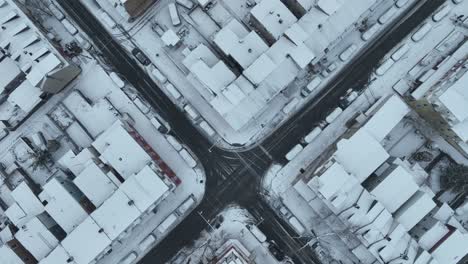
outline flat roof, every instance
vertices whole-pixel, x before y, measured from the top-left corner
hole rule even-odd
[[[465,86],[468,81],[468,74],[465,73],[462,78],[461,78],[454,84],[445,91],[439,98],[439,99],[450,112],[460,121],[462,121],[468,118],[468,110],[466,106],[468,103],[468,91],[465,91]]]
[[[123,126],[121,121],[118,120],[100,135],[91,145],[101,154],[100,158],[104,163],[108,164],[112,167],[125,179],[131,175],[138,172],[152,160],[148,153],[142,148]]]
[[[88,215],[87,213],[79,203],[59,181],[57,178],[51,178],[43,187],[43,191],[38,195],[42,202],[47,201],[45,208],[47,212],[60,226],[67,233],[69,233],[75,229]]]
[[[24,223],[28,221],[33,217],[43,212],[44,211],[44,207],[37,197],[32,191],[27,184],[23,180],[11,193],[11,195],[16,202],[16,203],[6,210],[6,214],[14,224],[20,226]]]
[[[263,0],[254,7],[251,11],[251,15],[255,17],[258,22],[262,24],[265,29],[273,36],[273,38],[277,39],[293,24],[298,20],[280,0]]]
[[[55,264],[64,263],[71,264],[75,264],[77,263],[73,261],[69,262],[70,257],[71,257],[68,253],[62,246],[63,245],[58,245],[48,256],[40,261],[39,260],[39,264]]]
[[[334,194],[338,192],[346,182],[354,178],[346,172],[342,165],[337,162],[335,162],[328,168],[326,170],[323,174],[318,177],[314,177],[309,183],[310,185],[316,178],[319,182],[317,187],[320,192],[327,200],[331,198]]]
[[[107,199],[108,199],[113,192],[118,189],[117,185],[110,179],[94,161],[90,161],[82,172],[73,180],[74,183],[85,195],[97,208]]]
[[[21,72],[20,68],[17,65],[10,57],[5,56],[0,62],[0,76],[2,76],[2,78],[0,78],[0,93],[4,91],[5,87],[18,76]],[[0,57],[1,55],[3,53],[0,53]]]
[[[70,170],[75,176],[78,176],[86,167],[89,161],[93,158],[95,158],[95,156],[87,147],[77,154],[75,154],[71,149],[67,152],[58,160],[58,164],[65,170],[66,169]]]
[[[378,141],[381,142],[402,119],[410,112],[410,108],[406,104],[398,95],[394,95],[388,98],[388,99],[381,107],[368,121],[363,127],[365,129]]]
[[[468,254],[468,234],[464,233],[463,235],[459,230],[455,230],[449,237],[432,252],[433,257],[440,263],[447,264],[455,264],[461,260],[464,256]]]
[[[122,190],[118,189],[102,205],[91,214],[91,216],[96,222],[100,226],[104,229],[104,231],[111,240],[113,240],[120,236],[142,213],[135,205],[135,201],[131,202],[131,200]]]
[[[42,100],[40,97],[43,93],[40,89],[32,85],[29,81],[25,80],[10,94],[7,100],[13,105],[15,105],[21,109],[25,112],[29,112],[33,110],[33,108],[37,106]]]
[[[271,74],[277,67],[277,66],[273,60],[266,54],[263,54],[253,62],[243,73],[244,76],[248,79],[254,84],[257,85],[259,84],[267,78],[267,76]]]
[[[233,19],[216,34],[214,38],[214,41],[217,45],[225,54],[230,56],[244,69],[251,65],[256,59],[268,49],[268,46],[255,31],[248,31],[240,22],[235,19]]]
[[[0,246],[0,255],[4,264],[22,264],[23,262],[9,247],[4,244]]]
[[[394,217],[400,223],[409,231],[427,215],[436,205],[432,199],[429,195],[422,191],[417,191],[402,207],[397,210]]]
[[[382,203],[389,212],[394,213],[401,206],[414,194],[418,191],[419,187],[415,182],[411,174],[405,169],[401,166],[397,166],[371,191],[371,194],[375,196],[378,201]]]
[[[63,247],[74,259],[77,264],[88,264],[103,252],[112,242],[106,234],[107,233],[98,231],[102,228],[90,217],[88,217],[71,233],[64,239],[61,243]]]
[[[372,137],[367,131],[360,129],[349,139],[342,139],[337,144],[337,150],[334,155],[336,160],[340,162],[346,170],[348,172],[352,174],[361,182],[362,182],[374,172],[381,164],[387,160],[390,156],[375,138]]]
[[[128,197],[130,199],[134,201],[135,205],[140,211],[144,212],[152,205],[160,199],[170,189],[167,185],[150,166],[146,166],[138,173],[130,177],[120,186],[120,190],[122,190]]]
[[[37,217],[33,217],[30,221],[23,225],[15,235],[16,239],[38,260],[41,260],[49,254],[59,243],[57,239],[46,227]]]

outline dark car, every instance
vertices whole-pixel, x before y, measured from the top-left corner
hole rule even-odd
[[[274,241],[270,241],[268,248],[271,254],[279,261],[283,261],[285,258],[285,254]]]
[[[136,57],[139,62],[145,66],[148,66],[151,62],[147,56],[139,49],[138,48],[134,48],[132,51],[132,54]]]

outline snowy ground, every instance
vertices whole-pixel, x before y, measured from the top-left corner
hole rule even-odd
[[[153,115],[151,111],[146,115],[140,111],[129,96],[122,90],[117,87],[103,67],[86,52],[74,59],[82,68],[82,74],[62,91],[52,97],[23,124],[16,130],[11,132],[0,141],[0,149],[4,150],[0,159],[1,164],[6,168],[13,168],[12,165],[16,164],[26,171],[33,181],[42,186],[57,168],[54,164],[46,168],[40,167],[34,171],[31,165],[30,148],[22,138],[29,138],[39,130],[47,140],[57,140],[60,144],[60,148],[52,153],[52,160],[57,161],[68,149],[81,149],[89,146],[90,142],[83,134],[73,133],[76,129],[64,130],[51,117],[54,113],[59,115],[62,122],[80,123],[89,133],[90,138],[94,138],[111,123],[117,118],[116,113],[127,114],[135,121],[134,127],[162,158],[180,179],[182,183],[163,201],[157,206],[157,213],[143,216],[142,222],[134,228],[133,232],[114,246],[113,251],[102,259],[99,263],[116,263],[132,251],[138,254],[137,260],[141,257],[168,233],[176,224],[172,225],[163,235],[158,234],[157,240],[147,248],[141,249],[137,246],[141,241],[154,231],[156,227],[182,203],[189,197],[193,197],[197,203],[202,199],[204,192],[205,175],[200,163],[193,170],[168,142],[165,136],[154,127],[149,120]],[[44,22],[48,30],[63,40],[63,45],[74,39],[65,31],[62,24],[53,18],[46,18]],[[11,199],[5,185],[0,183],[1,198],[8,203]],[[86,98],[88,104],[77,103],[75,95],[77,91]],[[61,106],[68,106],[73,108],[66,117]],[[14,185],[19,177],[16,172],[10,180]],[[133,89],[126,84],[124,90]],[[185,215],[181,215],[177,221],[181,221]],[[184,214],[188,214],[192,207]]]
[[[403,77],[409,81],[415,79],[409,73],[413,67],[417,64],[441,42],[454,28],[449,15],[435,25],[422,41],[416,42],[404,39],[403,43],[408,43],[410,47],[409,53],[396,63],[381,76],[374,75],[369,85],[357,99],[335,120],[328,126],[308,145],[303,144],[304,148],[294,159],[284,165],[273,165],[263,180],[263,185],[265,197],[274,208],[280,208],[283,204],[292,212],[307,229],[320,230],[333,230],[328,239],[333,240],[323,244],[334,258],[340,258],[350,252],[340,246],[344,244],[353,245],[342,238],[338,239],[338,235],[345,238],[348,236],[340,229],[342,225],[338,222],[330,221],[330,213],[324,204],[318,199],[314,199],[308,204],[292,186],[326,158],[328,153],[333,152],[333,147],[336,142],[347,130],[344,124],[357,112],[365,112],[376,99],[395,92],[391,87]],[[434,153],[434,158],[440,151],[447,154],[458,163],[466,164],[468,160],[443,139],[439,134],[432,129],[422,120],[417,117],[402,124],[393,131],[386,148],[393,155],[400,157],[409,157],[416,151],[425,150],[428,143],[437,149]],[[451,14],[457,14],[468,11],[468,1],[454,7]],[[439,188],[434,178],[429,178],[435,191]],[[383,60],[387,58],[402,45],[397,45]],[[437,62],[426,60],[429,67]],[[420,164],[424,167],[428,164]],[[450,1],[449,5],[454,5]]]
[[[267,247],[268,243],[266,242],[261,243],[246,227],[247,224],[256,224],[255,221],[248,211],[232,204],[217,216],[218,219],[223,219],[220,225],[213,230],[203,231],[200,237],[188,248],[183,248],[173,259],[170,263],[176,264],[189,263],[210,263],[209,261],[216,257],[215,253],[227,240],[232,239],[238,240],[251,254],[252,263],[266,264],[287,263],[285,262],[278,262],[270,253]]]
[[[270,133],[290,116],[298,110],[332,79],[349,61],[343,62],[337,58],[350,44],[355,44],[357,49],[354,54],[359,54],[360,49],[366,45],[355,25],[347,30],[340,38],[331,43],[328,54],[322,59],[325,63],[321,71],[335,63],[336,69],[326,77],[319,87],[307,99],[300,96],[300,89],[308,84],[312,76],[306,71],[301,72],[296,80],[281,93],[274,97],[259,114],[240,130],[236,131],[203,98],[192,82],[187,79],[187,71],[181,62],[183,58],[182,54],[186,48],[194,49],[200,42],[210,46],[212,35],[223,24],[233,18],[247,22],[250,8],[246,0],[238,1],[220,1],[211,9],[207,12],[215,19],[216,23],[201,9],[197,8],[189,14],[187,9],[178,6],[183,26],[173,28],[167,7],[169,0],[161,0],[154,6],[140,19],[132,23],[128,23],[126,18],[106,0],[100,0],[96,2],[91,0],[82,0],[98,16],[103,9],[132,36],[132,44],[125,38],[118,27],[110,30],[116,38],[120,38],[122,44],[131,50],[135,43],[166,76],[171,83],[180,91],[184,99],[173,102],[182,107],[187,101],[192,104],[218,133],[219,137],[209,137],[217,144],[225,147],[240,146],[247,147],[251,146]],[[156,21],[164,30],[171,29],[183,35],[182,40],[183,44],[173,48],[165,47],[160,38],[151,28]],[[376,1],[371,11],[367,11],[363,16],[368,16],[371,23],[375,22],[379,16],[394,3],[390,1]],[[299,99],[299,103],[291,113],[287,114],[281,111],[284,106],[294,98]],[[394,16],[395,17],[405,10],[414,1],[409,1],[405,8],[398,9]],[[381,26],[376,34],[382,31],[385,27]]]

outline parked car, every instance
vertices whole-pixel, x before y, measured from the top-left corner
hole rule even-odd
[[[279,261],[283,261],[285,258],[285,254],[279,247],[276,243],[275,241],[271,240],[268,246],[268,248],[271,254]]]
[[[151,62],[147,56],[138,48],[134,48],[132,51],[132,54],[136,57],[139,62],[145,66],[148,66]]]
[[[168,124],[163,120],[156,116],[153,116],[150,120],[151,124],[160,132],[164,134],[167,134],[170,130],[170,128]]]

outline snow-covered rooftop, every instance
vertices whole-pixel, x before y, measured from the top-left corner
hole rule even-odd
[[[150,166],[145,166],[141,171],[134,175],[130,177],[120,186],[120,190],[121,190],[127,195],[129,199],[133,201],[138,209],[143,212],[147,210],[150,206],[154,204],[163,197],[165,193],[169,190],[168,186]]]
[[[409,231],[429,213],[436,205],[430,196],[422,191],[417,191],[411,198],[396,211],[394,216],[397,221],[401,224]]]
[[[394,213],[401,206],[414,194],[418,191],[419,187],[414,181],[412,176],[407,170],[400,166],[397,166],[384,176],[378,176],[384,179],[378,179],[379,183],[372,189],[371,194],[375,196],[378,201],[382,203],[389,212]]]
[[[71,171],[75,176],[78,176],[86,167],[88,162],[93,158],[95,158],[95,155],[90,149],[86,148],[77,154],[75,154],[71,149],[67,152],[58,160],[58,164],[60,165],[62,169],[67,170],[67,169]]]
[[[431,253],[434,257],[439,263],[450,264],[455,264],[459,262],[464,256],[468,254],[468,234],[462,233],[458,230],[456,230]]]
[[[76,264],[76,262],[72,260],[71,261],[71,257],[65,249],[60,245],[58,245],[48,256],[40,261],[39,260],[39,264],[54,264],[63,263],[72,264]]]
[[[91,214],[92,217],[100,227],[102,227],[104,231],[111,240],[114,240],[120,236],[141,214],[141,213],[135,204],[135,201],[131,200],[122,190],[118,189],[98,208]]]
[[[0,255],[2,259],[2,262],[6,264],[22,264],[23,262],[9,247],[5,245],[1,245],[0,248]]]
[[[381,142],[390,132],[403,118],[406,115],[410,112],[410,109],[406,103],[397,95],[392,95],[388,99],[382,106],[369,120],[363,127],[370,134],[378,141]]]
[[[466,85],[468,82],[468,73],[465,73],[463,76],[447,89],[439,98],[440,100],[459,121],[459,122],[463,121],[468,118],[468,107],[467,109],[468,101],[468,89],[466,89]]]
[[[357,132],[349,139],[342,139],[337,144],[337,150],[334,155],[336,160],[340,162],[346,170],[348,172],[352,174],[361,182],[365,180],[373,172],[384,162],[389,158],[389,155],[376,139],[370,135],[367,131],[361,129]]]
[[[319,191],[327,200],[331,198],[334,194],[338,192],[347,181],[352,181],[354,177],[353,177],[346,172],[342,165],[335,161],[320,177],[315,177],[307,184],[309,185],[314,184]]]
[[[241,67],[245,69],[253,63],[255,59],[256,59],[268,49],[267,45],[255,31],[248,31],[240,22],[233,18],[229,23],[220,30],[214,37],[214,41],[219,48],[227,55],[232,57]]]
[[[37,217],[33,217],[30,221],[23,225],[15,235],[16,239],[38,260],[40,260],[47,256],[59,243],[57,239]]]
[[[85,195],[96,207],[99,207],[118,187],[109,177],[94,161],[90,161],[85,168],[73,181],[74,183]]]
[[[279,39],[284,32],[293,24],[298,20],[280,0],[263,0],[254,7],[251,11],[251,15],[272,35],[274,39]]]
[[[51,178],[43,187],[43,191],[39,195],[40,200],[45,204],[45,208],[47,212],[60,226],[66,233],[69,233],[75,229],[88,215],[81,205],[74,197],[64,186],[58,178]]]
[[[97,225],[95,221],[90,217],[88,217],[71,233],[64,239],[61,243],[64,249],[73,257],[74,261],[78,264],[89,264],[107,248],[111,243],[111,241],[105,232],[100,231],[101,227]]]
[[[151,158],[148,154],[129,133],[123,126],[121,121],[118,120],[99,136],[91,145],[100,153],[100,159],[105,163],[109,165],[113,168],[125,179],[131,175],[138,172],[146,165],[151,162]]]
[[[20,69],[12,59],[8,57],[4,57],[0,62],[0,76],[2,76],[2,78],[0,78],[0,93],[3,92],[7,85],[12,81],[20,74],[21,74],[21,70]],[[2,53],[0,53],[0,58],[2,57]]]
[[[16,202],[6,210],[5,213],[12,223],[18,226],[22,225],[37,215],[44,211],[44,207],[39,200],[26,183],[27,182],[21,182],[11,193],[11,195]]]

